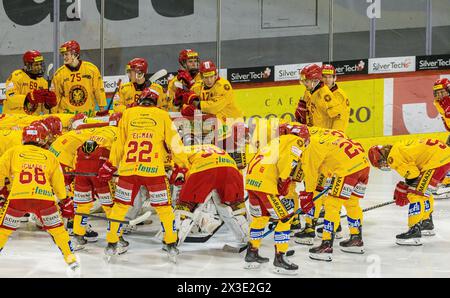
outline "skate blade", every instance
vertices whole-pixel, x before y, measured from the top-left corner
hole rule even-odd
[[[335,238],[338,239],[342,239],[343,237],[342,233],[341,232],[337,232],[336,234],[335,232]]]
[[[396,244],[403,246],[421,246],[422,244],[420,238],[414,238],[405,240],[401,239],[397,239],[396,241]]]
[[[310,253],[309,257],[314,260],[330,262],[332,261],[332,257],[331,254],[318,254]]]
[[[66,273],[67,277],[72,278],[80,278],[81,276],[81,268],[78,263],[75,265],[69,265],[66,269]]]
[[[273,267],[272,270],[274,273],[284,275],[297,275],[298,273],[298,269],[293,270],[289,270],[282,268],[277,267]]]
[[[98,237],[89,238],[85,237],[86,241],[89,243],[93,243],[98,241]]]
[[[294,242],[298,244],[306,245],[311,246],[313,245],[314,239],[312,238],[294,238]]]
[[[85,249],[85,246],[83,245],[75,245],[73,248],[74,251],[79,251]]]
[[[255,270],[260,269],[262,267],[262,263],[254,262],[245,262],[244,266],[243,267],[244,269]]]
[[[340,250],[347,253],[362,254],[366,253],[364,247],[340,247]]]
[[[177,255],[168,255],[168,257],[169,261],[175,264],[177,263]]]
[[[427,231],[423,231],[421,232],[422,236],[434,236],[436,235],[434,231],[435,230],[425,230]]]

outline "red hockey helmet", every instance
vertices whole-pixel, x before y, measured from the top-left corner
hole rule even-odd
[[[109,118],[109,125],[112,126],[118,126],[119,122],[122,117],[122,113],[121,112],[118,112],[111,114]]]
[[[442,78],[435,81],[433,87],[433,93],[434,97],[437,97],[437,94],[439,90],[444,90],[448,92],[446,93],[450,93],[450,80],[446,78]]]
[[[159,93],[155,90],[151,88],[147,87],[142,92],[137,102],[138,102],[139,105],[156,105],[159,97]]]
[[[322,75],[331,75],[336,76],[336,70],[334,66],[330,64],[324,64],[322,67]]]
[[[212,76],[217,74],[217,68],[215,64],[212,61],[208,60],[206,61],[201,62],[200,67],[200,72],[203,77],[207,77]]]
[[[302,80],[321,80],[322,78],[322,68],[319,66],[315,64],[310,64],[303,68],[300,73],[301,79]]]
[[[131,60],[130,60],[127,65],[126,68],[127,71],[132,70],[138,71],[145,74],[148,72],[148,62],[143,58],[135,58]]]
[[[80,46],[78,42],[74,40],[71,40],[64,43],[60,46],[60,53],[62,54],[68,51],[71,51],[77,54],[78,56],[80,53]]]
[[[280,136],[290,134],[292,134],[302,138],[304,141],[306,146],[309,144],[310,140],[310,134],[308,129],[306,125],[292,125],[288,123],[284,123],[279,126],[279,134]]]
[[[371,147],[368,152],[368,156],[369,160],[373,167],[375,167],[381,170],[389,170],[390,168],[387,161],[387,157],[383,149],[383,146],[379,145],[377,145]]]
[[[186,61],[189,59],[197,59],[195,60],[199,61],[199,54],[191,49],[183,49],[179,54],[179,56],[178,61],[181,66],[186,67]]]
[[[23,128],[22,136],[22,140],[23,144],[29,143],[33,143],[42,146],[46,144],[48,135],[48,131],[41,125],[37,124],[35,125],[30,125]]]
[[[49,116],[42,120],[41,121],[48,129],[51,134],[55,136],[57,135],[61,135],[62,133],[62,129],[63,127],[60,118],[53,116]]]
[[[35,50],[30,50],[26,52],[25,52],[23,56],[23,60],[26,72],[32,74],[39,75],[43,75],[45,71],[45,66],[44,59],[42,55],[39,51]]]

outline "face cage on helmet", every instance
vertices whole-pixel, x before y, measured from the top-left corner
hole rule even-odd
[[[442,90],[445,91],[446,91],[447,94],[442,97],[446,96],[450,96],[450,90],[448,89],[439,89],[437,90],[433,90],[433,94],[436,99],[438,97],[438,93],[437,95],[438,91]]]
[[[25,71],[30,74],[38,76],[43,76],[45,71],[45,61],[39,61],[37,62],[25,63]],[[38,68],[38,71],[34,71],[34,66],[33,68],[34,63]]]

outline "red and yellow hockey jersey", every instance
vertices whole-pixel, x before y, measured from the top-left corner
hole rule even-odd
[[[166,175],[164,164],[167,155],[165,145],[171,151],[174,162],[181,167],[185,167],[188,163],[182,142],[169,116],[168,112],[155,107],[136,106],[125,110],[119,123],[117,139],[113,144],[111,149],[110,160],[113,165],[117,167],[119,175],[126,176],[136,175],[148,177],[161,176]]]
[[[15,146],[23,144],[22,143],[22,130],[0,130],[0,156],[9,149]]]
[[[299,161],[303,150],[305,150],[304,140],[299,137],[294,135],[284,135],[274,139],[267,146],[260,149],[249,163],[247,171],[245,188],[248,190],[258,191],[270,194],[279,194],[277,185],[279,178],[286,179],[291,176],[292,172]]]
[[[137,101],[144,88],[148,87],[156,91],[159,95],[157,106],[164,110],[168,110],[169,104],[167,101],[167,95],[165,94],[162,86],[156,83],[149,83],[147,82],[140,86],[135,83],[129,82],[121,85],[114,99],[114,112],[122,112],[129,106]]]
[[[229,118],[241,120],[243,116],[242,112],[237,106],[235,102],[233,90],[229,81],[223,78],[219,78],[211,88],[205,86],[202,81],[193,85],[191,90],[195,92],[200,99],[200,108],[203,113],[212,114],[214,115],[224,123],[228,117]]]
[[[53,154],[46,150],[33,145],[21,145],[8,149],[0,158],[0,189],[6,177],[12,182],[11,191],[7,200],[22,199],[37,199],[42,200],[55,201],[55,196],[60,199],[66,198],[66,192],[63,175],[61,167]]]
[[[235,161],[231,158],[227,152],[214,145],[207,144],[203,145],[186,146],[186,148],[189,165],[189,175],[214,168],[223,167],[231,167],[238,170]]]
[[[369,163],[362,145],[350,139],[346,138],[344,134],[338,130],[331,130],[311,129],[310,143],[306,148],[302,154],[301,163],[304,176],[305,188],[306,192],[311,192],[315,190],[320,173],[326,174],[331,173],[336,176],[344,177],[368,167]]]
[[[340,118],[344,114],[346,113],[346,109],[336,98],[333,94],[328,87],[321,82],[312,92],[306,90],[304,96],[303,100],[305,100],[308,112],[308,126],[316,126],[326,128],[336,129],[340,129],[342,125]]]
[[[332,128],[338,130],[345,132],[348,127],[349,123],[350,113],[350,103],[348,97],[342,88],[341,88],[336,84],[330,90],[333,94],[338,102],[339,102],[341,109],[339,116],[334,119],[333,123]]]
[[[6,88],[6,99],[3,103],[3,114],[11,113],[36,115],[45,114],[49,113],[48,109],[44,108],[44,104],[38,104],[33,106],[29,104],[27,107],[24,107],[25,103],[25,98],[28,93],[36,89],[48,89],[48,83],[43,77],[39,77],[35,79],[32,78],[24,71],[20,69],[15,71],[10,75],[5,84]]]
[[[106,107],[106,97],[102,77],[97,67],[92,63],[85,61],[80,61],[79,68],[71,70],[68,66],[64,65],[57,70],[52,81],[52,90],[56,93],[58,104],[52,111],[55,110],[59,113],[72,113],[70,114],[83,113],[90,116],[95,115],[95,106],[97,102],[99,107]]]
[[[443,108],[441,106],[438,99],[436,97],[433,102],[433,103],[436,108],[438,112],[441,116],[445,124],[447,130],[450,131],[450,118],[446,118],[445,116],[445,112]]]
[[[390,167],[398,172],[402,177],[409,179],[413,179],[419,176],[423,172],[427,170],[437,168],[445,164],[450,162],[450,148],[442,142],[436,139],[421,139],[417,140],[411,140],[401,141],[394,144],[388,156],[387,160]]]

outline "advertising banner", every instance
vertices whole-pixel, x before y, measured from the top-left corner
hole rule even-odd
[[[415,62],[416,62],[415,56],[406,56],[404,57],[378,58],[369,59],[369,64],[368,73],[371,74],[387,73],[406,72],[412,72],[416,70]]]

